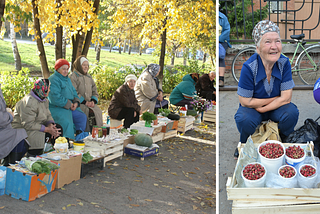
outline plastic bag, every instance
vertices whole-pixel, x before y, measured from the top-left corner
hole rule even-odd
[[[304,143],[308,141],[315,141],[318,137],[319,136],[317,131],[318,125],[319,124],[312,119],[309,118],[304,121],[304,125],[299,128],[299,129],[291,133],[284,141],[286,143]]]
[[[281,141],[278,129],[278,124],[270,120],[266,121],[263,121],[261,124],[255,131],[252,135],[251,137],[254,143],[259,144],[267,140],[274,140]]]
[[[277,174],[272,173],[268,174],[266,181],[266,187],[273,188],[297,188],[298,186],[298,175],[291,179],[286,179],[282,177],[278,174]]]

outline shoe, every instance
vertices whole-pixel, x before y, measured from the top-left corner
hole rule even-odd
[[[238,147],[237,149],[236,147],[234,154],[234,158],[237,159],[238,159],[239,155]]]
[[[224,87],[224,81],[223,80],[219,80],[219,87]]]

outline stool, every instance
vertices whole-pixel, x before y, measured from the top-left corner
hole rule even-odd
[[[110,118],[110,128],[116,128],[117,129],[122,127],[123,125],[122,120],[119,120]]]

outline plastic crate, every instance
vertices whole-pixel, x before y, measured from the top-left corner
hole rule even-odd
[[[82,163],[81,166],[81,171],[80,178],[82,178],[86,176],[89,172],[93,170],[98,169],[102,170],[103,168],[104,160],[103,162],[104,158],[98,158],[100,159],[93,160],[87,163]]]
[[[5,176],[1,178],[0,179],[0,196],[3,195],[4,195],[5,191],[5,186],[6,176]],[[0,166],[0,170],[3,171],[5,171],[6,173],[6,168],[8,168],[4,166]]]

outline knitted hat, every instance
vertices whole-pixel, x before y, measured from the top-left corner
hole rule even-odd
[[[133,74],[130,74],[125,77],[125,82],[127,82],[132,79],[136,81],[137,81],[137,77]]]
[[[89,63],[88,59],[84,58],[86,57],[81,57],[80,59],[80,63],[81,65],[86,61]]]
[[[256,24],[256,25],[253,30],[252,34],[252,38],[253,38],[256,45],[257,45],[260,40],[264,34],[268,33],[269,32],[275,32],[279,34],[280,36],[280,31],[278,26],[273,22],[268,20],[263,20]]]
[[[68,70],[70,66],[70,65],[68,61],[64,59],[58,59],[55,63],[55,70],[58,71],[58,69],[64,65],[68,65]]]

